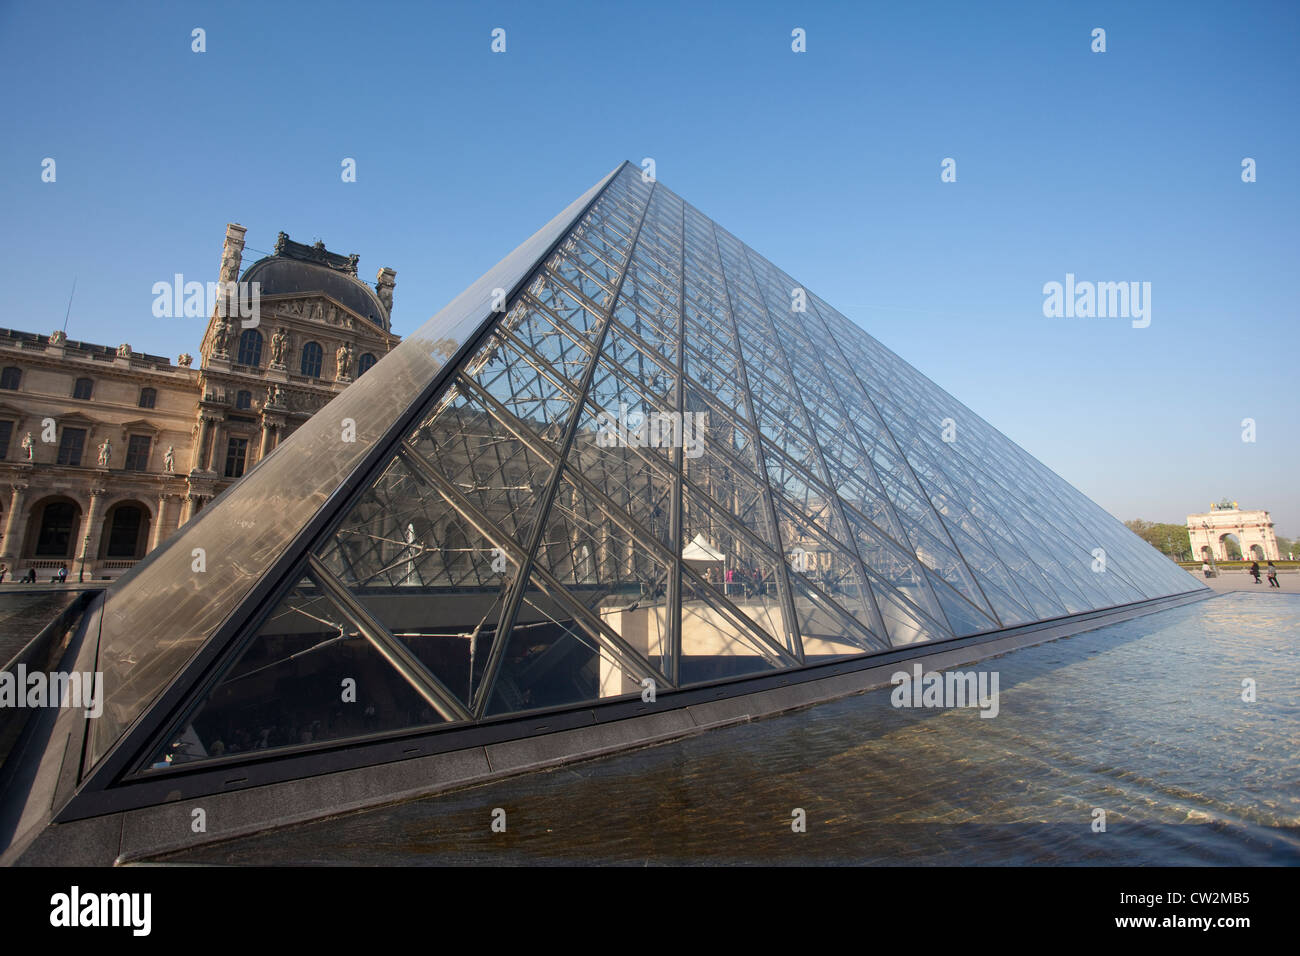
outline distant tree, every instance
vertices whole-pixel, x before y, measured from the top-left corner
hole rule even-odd
[[[1176,524],[1151,522],[1140,519],[1133,519],[1124,523],[1129,529],[1158,550],[1176,560],[1189,560],[1191,555],[1190,537],[1186,526]]]

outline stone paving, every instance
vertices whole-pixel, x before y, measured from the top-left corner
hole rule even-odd
[[[1219,593],[1243,592],[1254,593],[1300,593],[1300,571],[1285,569],[1278,570],[1278,580],[1281,588],[1270,588],[1266,572],[1261,565],[1260,584],[1255,584],[1251,575],[1244,571],[1222,571],[1219,576],[1206,579],[1199,573],[1194,576],[1198,579]]]

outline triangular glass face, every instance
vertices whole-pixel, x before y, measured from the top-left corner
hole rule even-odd
[[[87,756],[92,765],[120,740],[116,765],[165,768],[258,750],[282,750],[376,734],[440,730],[544,709],[588,706],[642,692],[648,680],[666,690],[788,669],[925,642],[949,640],[1200,589],[1197,582],[810,291],[653,179],[626,164],[471,287],[290,438],[246,480],[212,505],[107,597],[99,662],[114,678]],[[149,707],[172,681],[188,694],[177,727]],[[187,572],[194,549],[207,549],[208,575]],[[246,544],[224,526],[262,529]],[[359,441],[339,440],[339,421],[351,422]],[[263,594],[281,595],[267,615]]]
[[[251,642],[149,762],[149,769],[163,769],[191,762],[293,748],[442,723],[444,719],[397,670],[349,618],[306,577],[285,595],[261,624]]]

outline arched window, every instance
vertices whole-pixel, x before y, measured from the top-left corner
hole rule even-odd
[[[156,389],[149,387],[141,388],[138,407],[151,409],[155,407],[156,399]]]
[[[0,374],[0,389],[13,390],[18,390],[21,379],[21,369],[14,367],[6,367]]]
[[[377,361],[374,355],[370,353],[363,353],[358,360],[358,377],[370,369]]]
[[[319,379],[321,373],[323,351],[321,346],[315,342],[308,342],[303,347],[301,361],[301,374]]]
[[[78,378],[75,383],[73,397],[74,399],[83,400],[90,400],[93,390],[93,381],[88,378]]]
[[[247,329],[240,334],[237,358],[238,364],[254,367],[260,365],[260,361],[263,341],[261,334],[255,329]]]
[[[69,501],[61,500],[48,503],[40,513],[38,529],[34,551],[34,556],[52,558],[71,558],[73,554],[74,534],[80,520],[80,507]]]
[[[242,410],[251,409],[252,395],[250,391],[246,390],[241,390],[237,393],[236,408]]]
[[[101,539],[100,558],[117,559],[138,559],[144,557],[151,515],[141,506],[131,501],[114,506],[105,517],[103,533]]]

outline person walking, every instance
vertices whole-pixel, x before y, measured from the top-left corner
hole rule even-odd
[[[1207,580],[1211,575],[1211,570],[1210,566],[1208,562],[1203,562],[1202,569],[1204,576]]]
[[[58,572],[58,581],[61,585],[66,582],[68,572],[67,569],[66,564],[62,564]]]
[[[1267,577],[1271,588],[1276,587],[1280,590],[1280,584],[1277,577],[1277,569],[1272,561],[1267,561]]]
[[[0,563],[0,583],[4,583],[3,582],[8,572],[7,564]]]
[[[1257,561],[1254,561],[1250,567],[1249,572],[1254,578],[1255,583],[1257,584],[1261,582],[1260,573],[1260,569]]]

